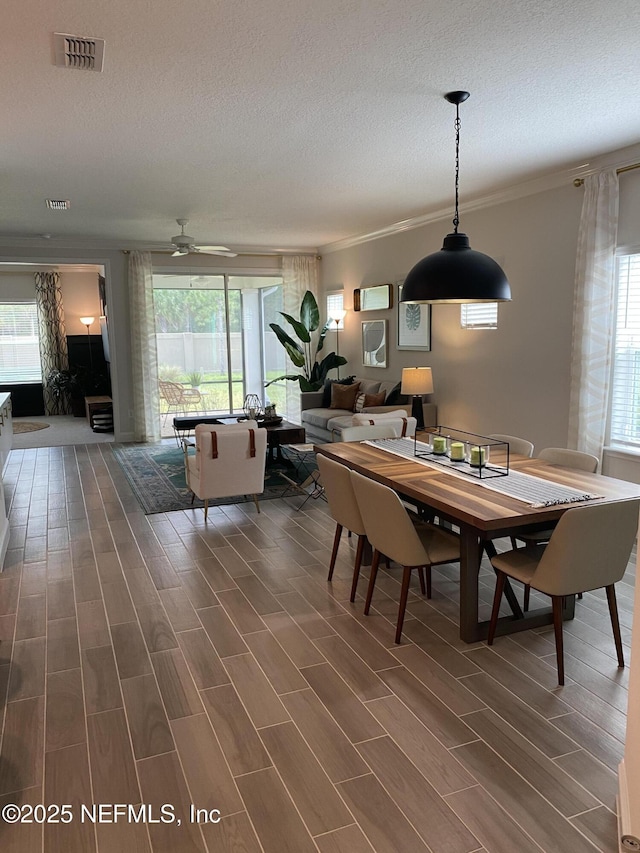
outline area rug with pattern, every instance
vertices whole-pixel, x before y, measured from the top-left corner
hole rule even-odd
[[[156,444],[114,446],[113,451],[116,459],[122,468],[135,495],[146,514],[162,513],[203,506],[203,502],[197,498],[191,503],[192,494],[185,482],[183,449],[166,443]],[[301,483],[308,477],[308,469],[287,466],[286,448],[282,450],[286,463],[272,463],[266,468],[264,493],[258,497],[260,501],[295,494],[289,483],[281,476],[281,472],[296,482]],[[209,500],[209,506],[236,504],[254,500],[249,496],[240,495]]]

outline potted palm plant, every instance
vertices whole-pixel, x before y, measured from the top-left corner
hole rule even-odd
[[[314,391],[322,387],[329,371],[347,363],[346,359],[332,351],[320,361],[317,360],[318,353],[322,350],[325,337],[332,320],[327,320],[315,338],[315,334],[320,326],[320,315],[316,299],[311,291],[306,291],[301,304],[298,319],[284,312],[278,312],[287,320],[298,340],[294,340],[282,327],[275,323],[269,324],[286,351],[294,366],[300,368],[301,372],[277,377],[266,384],[267,386],[283,379],[299,382],[301,391]]]

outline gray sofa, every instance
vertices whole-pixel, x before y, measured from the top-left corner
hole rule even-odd
[[[305,430],[308,442],[323,443],[341,440],[341,435],[343,428],[351,426],[354,412],[343,409],[327,408],[322,406],[324,389],[310,392],[301,392],[301,420]],[[377,394],[384,390],[387,396],[396,385],[396,381],[378,381],[356,377],[353,382],[360,382],[360,391],[369,394]],[[363,408],[364,413],[376,413],[387,412],[403,409],[410,416],[412,404],[385,405]],[[425,424],[430,425],[437,423],[437,409],[434,403],[424,403],[423,407]]]

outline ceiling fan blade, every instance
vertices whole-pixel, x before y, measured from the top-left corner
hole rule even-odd
[[[196,248],[202,251],[222,251],[226,252],[230,251],[227,247],[219,245],[211,245],[197,244]]]
[[[189,253],[189,249],[186,247],[179,247],[172,253],[172,257],[186,255]]]
[[[232,252],[227,249],[223,250],[213,249],[205,249],[201,247],[194,247],[193,251],[198,253],[229,257],[237,257],[237,253]]]

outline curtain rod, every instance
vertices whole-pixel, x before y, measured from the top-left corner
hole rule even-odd
[[[617,175],[640,168],[640,163],[637,163],[621,167],[615,170]],[[584,178],[576,178],[573,182],[574,187],[581,187],[584,183]]]

